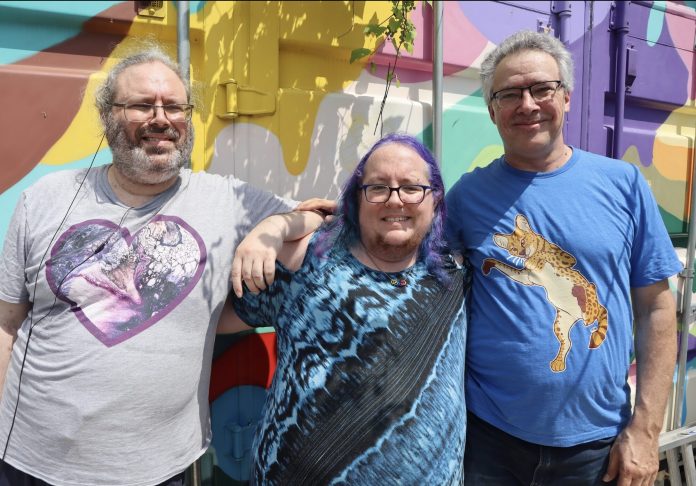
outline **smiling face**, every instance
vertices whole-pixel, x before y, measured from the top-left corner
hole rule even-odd
[[[504,144],[506,157],[510,164],[524,170],[539,170],[545,163],[556,161],[566,151],[562,132],[565,113],[570,110],[570,94],[561,87],[549,101],[537,103],[531,96],[528,90],[524,90],[522,100],[516,107],[500,108],[495,100],[491,100],[489,107],[490,117],[497,127]],[[492,93],[502,89],[529,86],[540,82],[560,79],[559,68],[554,58],[547,53],[537,50],[525,50],[505,57],[496,67],[493,78]]]
[[[359,220],[362,243],[370,253],[385,261],[396,261],[406,259],[411,263],[415,262],[419,245],[431,227],[436,203],[431,190],[427,190],[423,201],[418,204],[403,204],[394,190],[388,201],[384,203],[370,203],[366,201],[362,192],[359,193]],[[394,187],[410,184],[429,185],[429,170],[424,160],[410,147],[394,143],[388,143],[375,150],[365,164],[362,184],[383,184]]]
[[[113,154],[115,167],[126,177],[133,182],[141,184],[159,184],[177,176],[179,170],[190,157],[192,146],[192,135],[189,121],[171,123],[161,109],[156,109],[154,118],[146,122],[130,122],[125,118],[123,107],[113,107],[111,114],[106,123],[106,136]],[[132,66],[124,70],[117,79],[116,102],[125,103],[147,103],[161,105],[188,102],[185,88],[177,74],[160,62],[152,62]]]

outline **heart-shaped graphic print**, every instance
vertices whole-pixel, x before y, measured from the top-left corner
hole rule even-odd
[[[46,268],[48,284],[58,298],[70,304],[71,308],[85,328],[104,344],[109,347],[124,341],[155,324],[175,308],[193,289],[202,275],[207,256],[203,241],[196,231],[178,217],[160,215],[154,218],[132,236],[128,230],[106,220],[90,220],[74,225],[64,232],[53,247]]]

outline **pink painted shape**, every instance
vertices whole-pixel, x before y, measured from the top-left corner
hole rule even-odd
[[[471,66],[484,50],[488,41],[463,13],[457,2],[444,2],[443,50],[444,58],[443,72],[445,76],[453,74]],[[401,83],[417,83],[432,80],[432,12],[429,7],[425,13],[422,8],[423,2],[419,2],[411,15],[411,19],[416,28],[417,36],[413,54],[402,52],[397,65],[397,74]],[[395,50],[390,42],[386,42],[378,50],[371,60],[377,67],[374,75],[385,79],[387,66],[394,61]]]
[[[683,22],[685,20],[674,15],[666,15],[665,17],[667,28],[674,44],[678,46],[687,45],[694,45],[694,33],[693,28],[688,28],[693,26],[693,22]],[[687,86],[691,86],[691,91],[689,94],[690,101],[696,99],[696,85],[694,82],[694,73],[693,69],[694,63],[694,52],[688,50],[676,49],[677,53],[681,58],[689,74]]]

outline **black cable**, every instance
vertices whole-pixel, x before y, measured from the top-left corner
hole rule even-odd
[[[21,381],[24,369],[29,345],[33,330],[36,325],[51,314],[57,302],[57,293],[54,301],[47,313],[34,323],[33,321],[34,311],[30,309],[29,322],[29,328],[18,378],[17,396],[10,427],[8,433],[0,462],[0,471],[4,467],[6,454],[16,419],[21,390]],[[61,222],[50,240],[37,268],[32,297],[31,301],[33,306],[35,302],[36,292],[39,277],[43,263],[60,230],[67,219],[86,179],[93,166],[95,160],[106,135],[102,135],[100,142],[90,163]],[[74,270],[90,258],[101,251],[113,234],[113,231],[102,244],[90,255],[84,260],[70,270],[61,281],[57,288],[59,289],[65,279]],[[9,370],[11,355],[6,372]],[[125,214],[132,208],[128,208],[122,219],[125,218]]]

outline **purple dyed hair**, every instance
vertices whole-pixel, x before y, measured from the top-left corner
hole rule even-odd
[[[343,245],[346,249],[357,245],[361,240],[359,221],[359,202],[362,195],[361,187],[363,180],[365,166],[371,155],[379,148],[388,144],[397,144],[410,148],[424,160],[429,170],[429,181],[436,204],[433,220],[430,229],[421,242],[417,259],[425,261],[428,271],[435,276],[443,283],[447,283],[448,279],[443,269],[443,260],[445,252],[444,225],[446,218],[446,210],[444,202],[445,191],[440,169],[432,153],[417,139],[413,136],[401,133],[393,133],[387,135],[375,143],[359,162],[353,173],[345,183],[338,201],[338,207],[336,216],[332,222],[328,224],[318,237],[317,251],[320,255],[325,253],[334,245]]]

